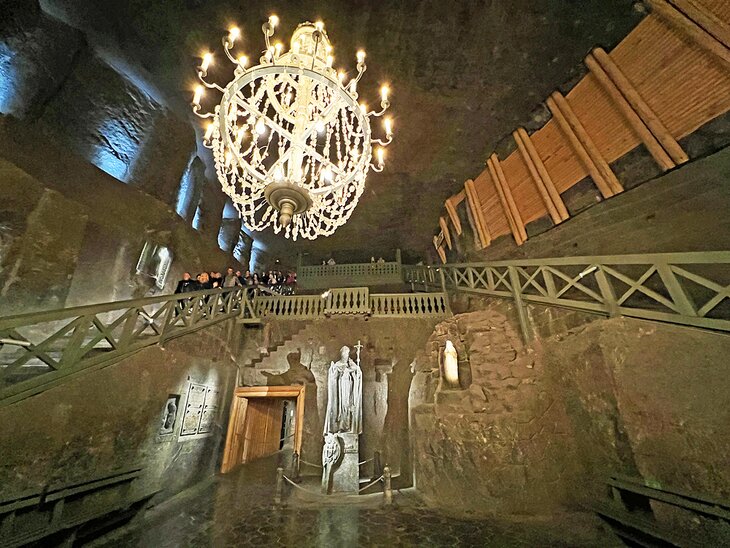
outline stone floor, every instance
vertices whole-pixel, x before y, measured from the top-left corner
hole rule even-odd
[[[428,507],[410,490],[395,493],[393,506],[384,509],[380,495],[365,496],[361,502],[323,503],[310,496],[289,496],[279,508],[273,504],[273,480],[277,461],[275,457],[242,466],[239,470],[182,494],[155,508],[137,522],[93,542],[93,546],[138,547],[273,546],[314,546],[329,547],[384,546],[488,546],[502,547],[523,546],[622,546],[599,522],[589,517],[570,515],[558,523],[530,520],[515,522],[455,518],[443,515]],[[313,478],[311,489],[316,485]]]

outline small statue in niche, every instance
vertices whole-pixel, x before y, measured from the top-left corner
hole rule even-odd
[[[450,340],[446,340],[445,347],[443,351],[443,377],[446,387],[447,388],[456,389],[460,388],[458,360],[458,354],[453,344]]]
[[[170,396],[168,399],[163,412],[160,434],[167,434],[172,433],[174,427],[177,414],[179,396]]]
[[[325,440],[322,453],[322,463],[323,467],[322,484],[322,494],[329,494],[333,467],[339,460],[341,453],[341,447],[338,439],[333,433],[327,433],[325,436]]]

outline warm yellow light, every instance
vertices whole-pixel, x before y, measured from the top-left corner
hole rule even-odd
[[[390,91],[388,86],[386,85],[385,85],[381,87],[381,98],[383,101],[387,101],[389,92]]]
[[[356,55],[356,56],[358,63],[363,63],[365,59],[366,55],[365,51],[363,50],[359,50]]]
[[[239,37],[240,39],[241,32],[239,28],[234,26],[229,29],[229,33],[228,40],[229,41],[232,46]]]
[[[327,166],[323,168],[322,173],[322,177],[325,181],[330,182],[332,179],[332,171],[330,167],[331,166]]]
[[[324,132],[326,127],[324,121],[320,119],[318,119],[315,125],[317,132],[322,133]]]
[[[245,55],[240,55],[237,60],[240,66],[245,68],[247,66],[248,62],[248,57]]]
[[[367,104],[364,102],[363,102],[359,104],[360,108],[361,109],[363,113],[367,114]]]
[[[206,130],[204,139],[209,141],[213,134],[215,128],[215,124],[214,122],[210,122],[207,127]]]
[[[389,116],[383,120],[385,131],[387,136],[390,136],[392,133],[392,120]]]
[[[332,55],[328,55],[326,58],[327,65],[328,67],[332,67],[334,61],[334,57]]]
[[[317,30],[322,31],[323,31],[324,27],[324,24],[322,20],[315,22],[315,26]]]
[[[264,133],[266,129],[266,125],[264,119],[260,118],[257,122],[254,129],[257,134],[260,135]]]
[[[203,71],[207,71],[208,67],[212,64],[213,60],[213,54],[209,52],[203,54],[202,59],[201,68]]]
[[[275,53],[277,57],[280,56],[283,49],[283,45],[281,42],[277,42],[274,46],[275,50]]]
[[[200,85],[195,88],[193,102],[194,105],[199,105],[202,97],[204,93],[204,87]]]
[[[344,71],[340,70],[339,72],[338,70],[338,78],[340,82],[341,83],[343,84],[346,77],[346,73]]]
[[[327,54],[328,54],[332,53],[333,49],[333,48],[331,44],[327,44],[325,50]]]
[[[379,165],[382,166],[384,162],[385,151],[383,147],[379,147],[376,152],[378,160]]]
[[[271,15],[268,20],[268,21],[272,28],[274,28],[278,25],[279,21],[279,18],[275,15]]]

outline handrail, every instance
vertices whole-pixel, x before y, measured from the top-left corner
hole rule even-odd
[[[332,287],[344,287],[383,284],[402,284],[402,263],[397,262],[371,263],[352,263],[329,265],[301,266],[297,272],[297,283],[299,287],[306,289],[326,289]]]
[[[164,342],[234,318],[250,323],[258,321],[251,302],[247,297],[245,288],[233,287],[83,306],[59,310],[45,311],[0,318],[0,406],[9,404],[38,393],[62,381],[68,377],[109,365],[146,347]]]
[[[516,302],[523,333],[527,339],[532,338],[524,303],[528,302],[614,316],[625,316],[730,332],[730,313],[718,307],[730,294],[730,251],[696,252],[527,259],[442,265],[438,267],[414,266],[404,267],[404,280],[414,288],[421,287],[428,291],[450,290],[512,299]]]
[[[257,297],[254,301],[254,309],[257,316],[262,318],[273,317],[296,319],[318,319],[332,316],[351,315],[364,315],[372,317],[390,317],[409,318],[445,316],[451,314],[446,293],[405,293],[369,294],[368,288],[361,288],[337,288],[328,291],[327,295],[297,295],[291,296]]]

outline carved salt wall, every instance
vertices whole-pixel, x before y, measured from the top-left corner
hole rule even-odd
[[[359,339],[362,343],[361,366],[363,374],[363,432],[360,438],[360,460],[372,459],[374,451],[381,451],[381,464],[390,464],[395,474],[401,473],[401,480],[409,485],[411,476],[408,438],[407,397],[412,375],[411,364],[432,331],[436,321],[427,319],[388,319],[334,318],[314,321],[271,321],[261,334],[262,339],[246,343],[239,359],[242,384],[248,386],[306,384],[305,425],[302,458],[310,462],[320,463],[323,441],[322,433],[327,400],[327,371],[331,362],[339,359],[340,348],[344,345],[353,346]],[[275,348],[267,356],[260,356],[259,350],[261,346]],[[361,471],[365,476],[371,469],[364,466]]]
[[[41,491],[46,485],[61,486],[137,467],[142,469],[141,482],[134,488],[144,492],[163,491],[159,497],[166,498],[218,471],[229,406],[237,370],[226,349],[226,324],[167,342],[165,348],[151,347],[108,367],[85,374],[36,395],[0,409],[0,420],[4,426],[0,431],[0,500],[10,499],[26,491]],[[171,396],[178,398],[176,416],[169,429],[162,430],[164,415]],[[192,397],[190,392],[201,391],[202,398]]]
[[[505,303],[474,300],[470,305],[481,310],[457,315],[437,326],[411,387],[410,410],[416,488],[436,504],[486,513],[551,514],[605,497],[605,479],[615,473],[640,476],[663,485],[723,498],[730,494],[730,481],[725,464],[730,442],[726,408],[730,385],[724,372],[725,357],[730,351],[730,341],[726,336],[698,330],[628,319],[601,319],[592,315],[532,306],[530,312],[540,337],[531,352],[522,345],[514,313]],[[457,342],[460,355],[467,356],[474,381],[458,394],[438,392],[437,349],[448,337]]]

